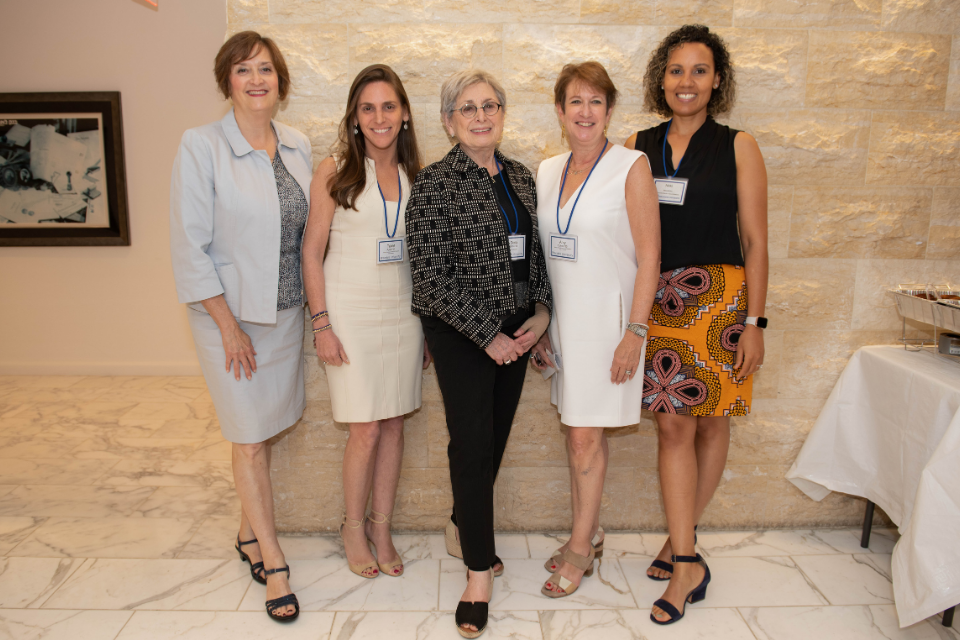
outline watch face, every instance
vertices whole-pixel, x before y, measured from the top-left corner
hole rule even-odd
[[[757,319],[757,323],[756,323],[758,328],[765,329],[767,326],[768,322],[767,318],[763,317],[758,317]]]

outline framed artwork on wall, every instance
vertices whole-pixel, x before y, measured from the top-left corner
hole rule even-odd
[[[0,246],[130,245],[120,92],[62,92],[58,93],[0,93]]]

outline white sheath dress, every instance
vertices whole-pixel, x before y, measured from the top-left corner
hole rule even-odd
[[[560,354],[562,367],[552,378],[552,401],[557,407],[563,423],[572,427],[616,427],[636,424],[640,419],[642,394],[642,371],[626,384],[616,385],[609,378],[614,353],[624,334],[629,318],[638,263],[626,209],[625,186],[629,170],[638,159],[646,157],[640,152],[614,144],[601,159],[587,182],[574,193],[559,211],[560,231],[564,230],[578,195],[579,199],[567,233],[578,238],[578,260],[573,262],[550,258],[550,233],[558,234],[557,209],[561,180],[569,152],[541,162],[537,178],[539,231],[554,296],[554,315],[548,331],[553,351]],[[643,367],[644,357],[642,353],[639,366]]]
[[[367,158],[366,188],[356,201],[357,210],[337,208],[331,225],[328,249],[324,262],[325,294],[329,317],[351,363],[326,367],[334,419],[340,423],[367,422],[395,417],[414,411],[421,406],[423,335],[419,318],[411,312],[412,282],[409,259],[405,249],[403,262],[377,264],[377,240],[387,238],[384,219],[384,203],[378,190],[375,164]],[[409,200],[410,184],[401,169],[402,200],[395,238],[405,237],[404,211]],[[398,202],[386,202],[386,215],[391,233],[397,216]]]

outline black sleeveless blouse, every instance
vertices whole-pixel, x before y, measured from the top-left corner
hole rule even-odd
[[[661,232],[661,273],[692,265],[725,264],[745,266],[738,229],[737,173],[734,140],[739,131],[717,123],[709,116],[698,131],[693,134],[675,177],[689,179],[684,205],[660,204]],[[635,148],[648,156],[654,178],[664,177],[663,144],[667,129],[667,121],[656,127],[638,132]],[[671,177],[675,169],[672,160],[672,150],[668,142],[666,148],[666,170]]]

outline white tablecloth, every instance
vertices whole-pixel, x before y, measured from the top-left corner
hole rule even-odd
[[[815,501],[820,501],[833,490],[862,497],[879,505],[898,526],[901,537],[893,551],[892,572],[895,600],[902,628],[960,603],[960,366],[945,361],[928,352],[908,352],[899,346],[870,346],[856,351],[837,383],[786,477]]]

